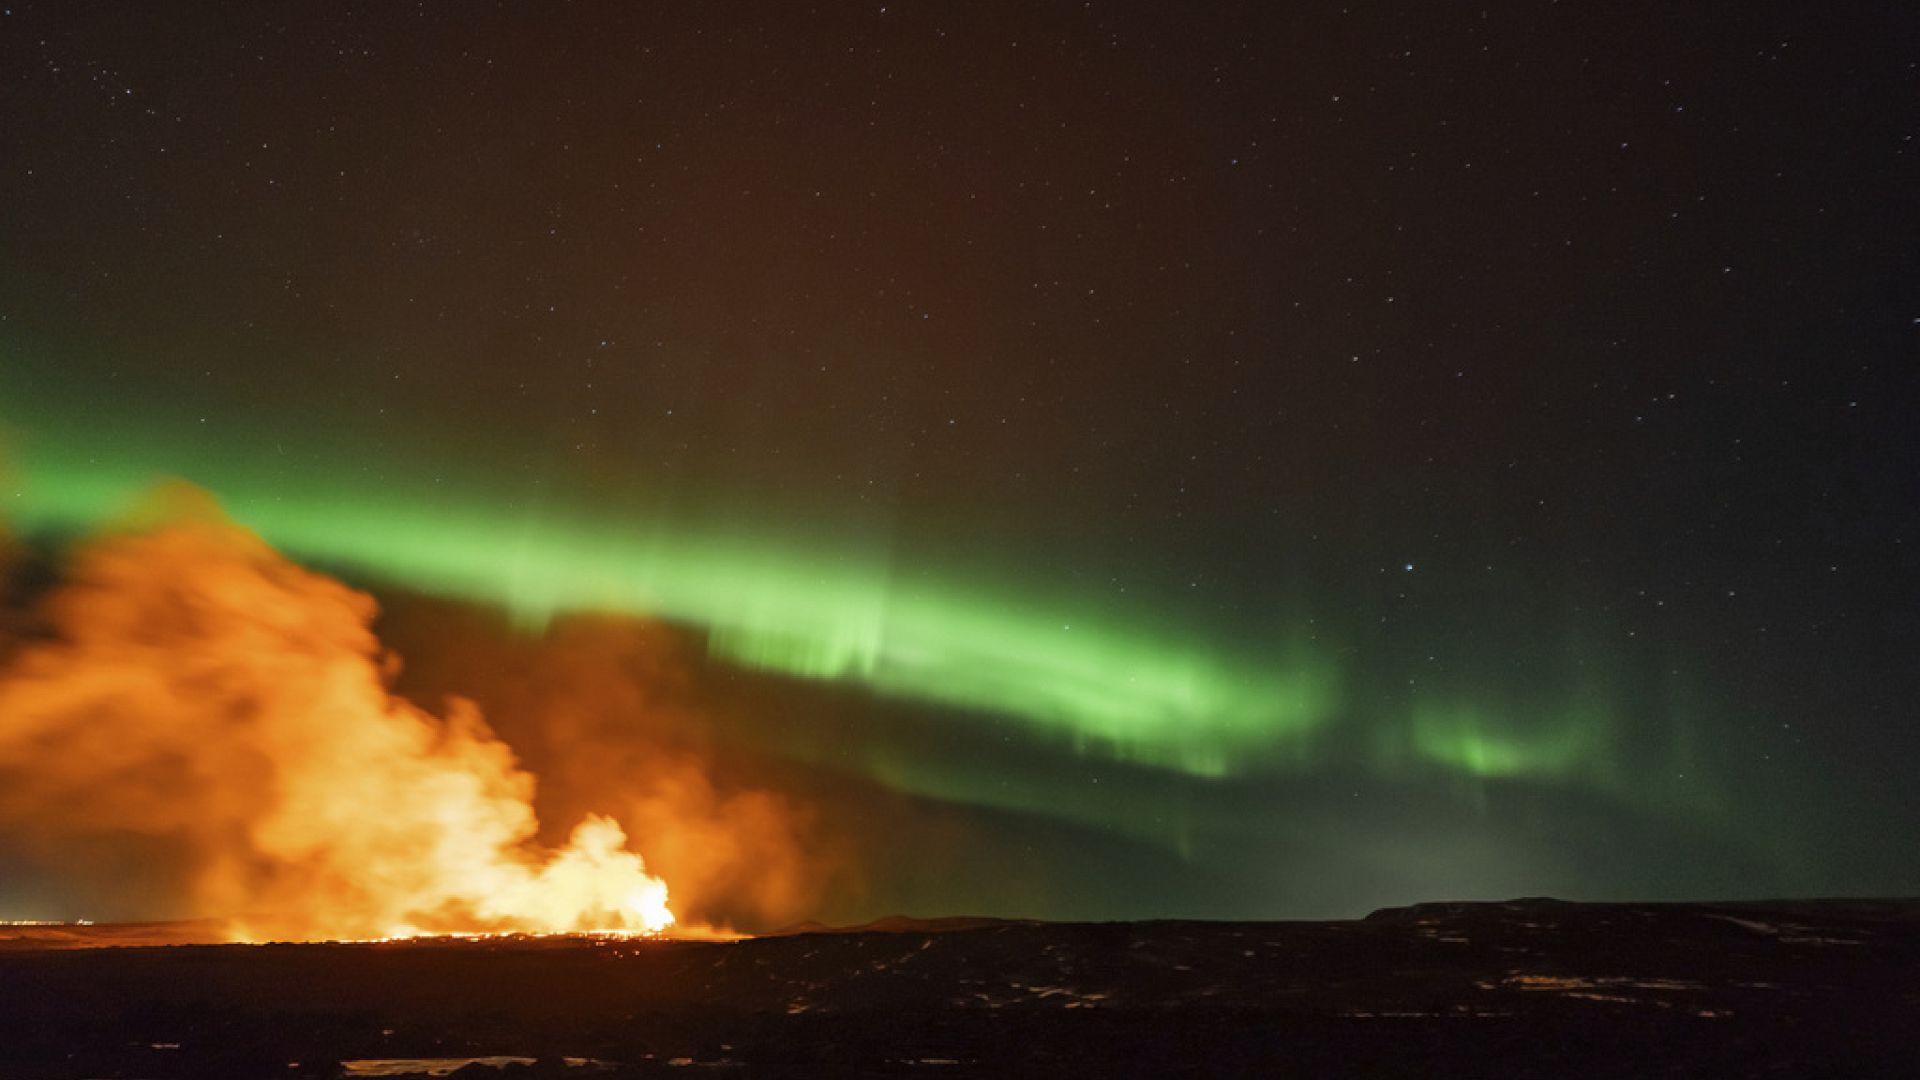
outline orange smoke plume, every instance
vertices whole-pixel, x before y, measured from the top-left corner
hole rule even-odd
[[[41,632],[17,647],[0,672],[0,827],[57,851],[93,836],[137,836],[185,857],[185,914],[228,919],[235,938],[358,938],[454,931],[659,931],[673,921],[664,882],[649,874],[614,818],[588,814],[558,851],[537,847],[533,780],[472,706],[455,700],[440,718],[389,692],[394,662],[372,634],[373,599],[292,563],[220,515],[205,497],[179,488],[140,523],[94,540],[78,552],[64,582],[43,601]]]
[[[609,616],[563,619],[537,640],[515,639],[439,612],[418,623],[391,626],[416,664],[408,672],[427,700],[458,687],[484,702],[493,724],[543,780],[536,802],[543,818],[569,822],[591,812],[611,813],[644,839],[649,865],[673,883],[676,913],[696,921],[764,928],[785,925],[813,915],[830,878],[847,871],[852,854],[842,848],[840,830],[823,828],[814,807],[791,791],[798,777],[728,737],[742,724],[701,680],[699,664],[688,656],[688,642],[663,625]],[[393,623],[406,624],[420,612],[396,613]],[[759,702],[761,709],[778,710],[778,702]]]

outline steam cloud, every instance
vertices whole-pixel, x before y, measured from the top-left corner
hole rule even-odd
[[[577,827],[556,851],[538,845],[534,779],[470,703],[452,699],[441,718],[389,690],[398,663],[375,639],[373,598],[295,565],[223,518],[203,494],[172,489],[138,522],[84,544],[0,655],[0,833],[56,868],[116,857],[144,888],[169,881],[179,894],[146,910],[224,919],[237,937],[368,937],[408,931],[654,929],[668,920],[666,888],[627,847],[628,827],[674,882],[676,907],[697,912],[729,894],[736,910],[773,918],[806,904],[819,878],[800,853],[807,817],[777,793],[717,788],[698,747],[660,745],[613,735],[649,705],[629,666],[599,671],[621,651],[562,651],[574,666],[531,711],[543,727],[541,757],[567,808],[598,798],[600,814],[581,808]]]
[[[457,690],[483,701],[493,726],[542,780],[534,801],[543,821],[566,822],[597,811],[614,815],[639,839],[649,864],[672,885],[676,911],[693,920],[745,928],[770,928],[816,914],[830,883],[847,886],[856,862],[844,834],[849,814],[836,815],[838,830],[825,829],[799,770],[739,743],[719,739],[730,727],[710,687],[702,685],[686,638],[658,624],[621,617],[572,617],[535,639],[511,633],[482,610],[414,601],[399,603],[386,625],[410,662],[400,681],[420,700],[435,700]],[[757,722],[777,725],[784,718],[782,701],[756,703]]]

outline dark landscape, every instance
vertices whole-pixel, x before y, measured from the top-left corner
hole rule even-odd
[[[1920,151],[1920,4],[1017,0],[946,3],[5,1],[0,41],[0,1080],[617,1080],[624,1077],[1920,1078]]]
[[[29,1080],[93,1077],[622,1076],[1010,1075],[1527,1076],[1912,1076],[1920,1014],[1920,901],[1830,901],[1734,904],[1580,904],[1543,900],[1421,904],[1346,922],[1159,922],[1082,924],[984,920],[895,920],[848,930],[812,930],[727,943],[546,938],[346,944],[91,947],[86,936],[20,929],[0,953],[5,1077]],[[96,927],[107,943],[139,936]]]

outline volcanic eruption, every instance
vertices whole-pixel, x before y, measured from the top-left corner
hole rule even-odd
[[[536,844],[535,781],[471,703],[455,700],[439,716],[393,694],[387,684],[398,665],[370,629],[377,607],[370,596],[296,565],[223,516],[208,496],[173,486],[124,524],[81,545],[0,668],[0,827],[51,861],[84,860],[104,843],[134,845],[182,883],[173,914],[221,920],[230,938],[366,938],[452,932],[659,932],[674,923],[665,882],[650,873],[616,818],[590,813],[557,850]]]

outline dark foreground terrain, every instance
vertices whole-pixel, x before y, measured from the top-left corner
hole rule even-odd
[[[75,947],[138,935],[26,933],[0,943],[0,1078],[321,1077],[395,1075],[510,1077],[954,1075],[1021,1074],[1487,1077],[1694,1076],[1920,1077],[1920,901],[1725,905],[1597,905],[1526,901],[1504,904],[1439,904],[1384,911],[1359,922],[1063,924],[898,921],[877,929],[801,933],[729,943],[532,940],[247,946]]]

